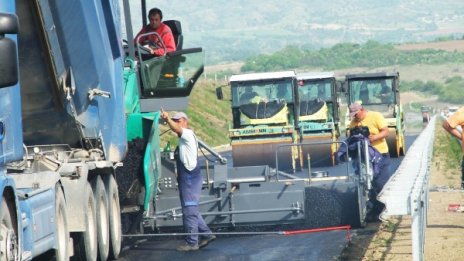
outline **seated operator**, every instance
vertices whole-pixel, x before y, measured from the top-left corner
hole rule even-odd
[[[384,82],[383,81],[380,93],[380,97],[379,98],[381,99],[382,103],[391,103],[392,101],[392,91],[390,87]]]
[[[253,101],[255,97],[259,97],[259,95],[250,87],[251,88],[246,88],[244,93],[240,95],[240,104],[246,104],[253,103]]]
[[[359,99],[360,99],[362,104],[369,104],[369,90],[366,83],[363,83],[361,86],[359,95]]]
[[[137,39],[140,35],[152,32],[156,32],[160,36],[163,43],[166,48],[166,52],[171,52],[176,50],[174,38],[170,27],[165,24],[161,22],[163,17],[161,9],[156,8],[152,8],[149,12],[148,16],[149,20],[149,24],[143,27],[134,39],[134,43],[136,43]],[[165,52],[162,43],[160,43],[160,39],[154,34],[153,34],[139,38],[139,44],[143,45],[148,48],[151,54],[155,56],[161,56],[165,55]]]
[[[322,100],[326,100],[325,88],[325,84],[324,83],[320,83],[317,85],[318,93],[318,98]]]
[[[287,84],[279,84],[277,87],[277,98],[286,101],[291,100],[290,93],[289,94],[288,89],[286,85]]]

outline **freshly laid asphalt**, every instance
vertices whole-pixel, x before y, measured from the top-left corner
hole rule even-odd
[[[180,240],[147,241],[134,246],[123,253],[119,260],[187,260],[197,261],[248,260],[337,260],[339,255],[347,245],[348,241],[347,236],[347,231],[329,231],[310,234],[291,235],[287,236],[281,235],[261,235],[253,236],[219,237],[206,247],[198,251],[188,252],[176,252],[175,247],[183,242]]]

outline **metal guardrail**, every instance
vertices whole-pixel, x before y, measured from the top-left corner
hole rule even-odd
[[[398,215],[411,215],[412,256],[414,261],[424,260],[425,229],[427,222],[427,214],[429,197],[428,188],[428,184],[431,171],[431,164],[436,117],[437,116],[433,116],[427,126],[421,133],[409,149],[397,170],[391,177],[378,196],[378,200],[386,204],[386,208],[380,217]]]

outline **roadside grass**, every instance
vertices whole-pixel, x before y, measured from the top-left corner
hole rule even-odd
[[[383,229],[386,231],[390,232],[394,232],[395,231],[397,227],[397,223],[390,221],[392,220],[387,220]]]
[[[384,260],[387,253],[395,239],[395,237],[403,235],[397,232],[399,227],[400,222],[404,219],[400,216],[391,216],[387,221],[380,224],[377,232],[374,236],[370,243],[370,245],[366,247],[364,255],[356,259],[351,260]]]
[[[221,84],[211,80],[200,79],[197,83],[195,88],[193,89],[188,109],[187,114],[192,116],[191,122],[191,126],[195,131],[196,135],[202,140],[210,146],[216,146],[230,143],[229,142],[228,134],[229,124],[231,121],[231,105],[229,100],[227,100],[228,94],[228,87],[222,88],[225,94],[226,100],[217,100],[215,89]]]
[[[442,127],[442,120],[437,120],[435,128],[435,135],[434,146],[433,157],[439,158],[441,162],[441,166],[445,168],[440,170],[448,173],[447,178],[448,179],[455,175],[459,175],[461,160],[461,146],[459,142],[456,138],[445,131]]]

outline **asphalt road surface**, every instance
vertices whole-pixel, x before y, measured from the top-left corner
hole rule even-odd
[[[331,231],[311,234],[291,235],[292,236],[277,235],[240,236],[230,237],[220,237],[206,247],[198,251],[182,253],[175,250],[176,246],[183,241],[168,239],[161,241],[147,241],[132,247],[127,251],[124,252],[119,260],[179,260],[200,261],[245,260],[332,260],[336,260],[340,253],[346,246],[348,242],[347,235],[347,231]]]
[[[227,260],[318,260],[338,260],[343,250],[348,246],[347,230],[339,230],[286,236],[276,234],[268,235],[224,236],[218,235],[217,239],[205,248],[198,251],[183,253],[175,251],[177,246],[183,242],[179,237],[148,238],[126,247],[118,260],[130,261],[134,260],[199,260],[203,261],[212,260],[218,261]],[[397,169],[403,157],[399,158],[392,158],[391,165],[392,174]],[[412,144],[416,136],[406,136],[407,148]]]

